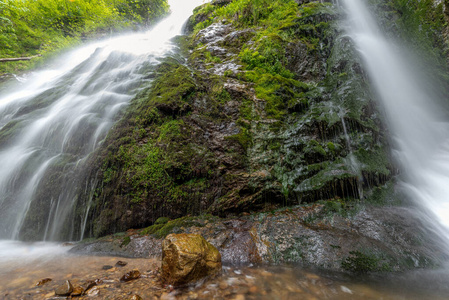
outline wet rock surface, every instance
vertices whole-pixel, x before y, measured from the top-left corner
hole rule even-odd
[[[213,221],[197,220],[199,225],[172,229],[178,232],[200,234],[220,251],[223,263],[231,264],[252,263],[300,263],[330,270],[363,271],[367,272],[384,270],[395,271],[439,265],[445,258],[437,237],[429,230],[424,227],[418,211],[412,208],[391,206],[381,207],[368,206],[359,208],[346,216],[336,213],[330,205],[316,204],[315,205],[294,207],[281,210],[233,219],[220,219]],[[112,239],[108,242],[102,241],[78,245],[73,248],[73,252],[97,254],[111,253],[107,247],[115,248],[120,241]],[[357,263],[357,260],[369,257],[374,263],[371,270],[353,270],[342,262],[346,260],[350,263]],[[133,252],[131,244],[121,249],[124,256]],[[97,242],[102,245],[102,251],[89,251],[98,248],[94,246]]]
[[[73,291],[73,287],[70,281],[68,280],[66,280],[66,282],[55,289],[55,295],[60,296],[69,296]]]
[[[76,249],[71,250],[81,254],[96,253],[100,253],[101,255],[105,255],[127,257],[152,257],[161,255],[161,240],[150,236],[145,236],[133,235],[130,239],[130,243],[126,245],[122,245],[123,239],[116,236],[111,236],[105,237],[93,243],[88,243],[76,246]]]
[[[141,228],[154,224],[159,217],[177,218],[206,212],[218,216],[232,216],[244,212],[270,211],[281,207],[319,201],[349,202],[359,199],[364,200],[376,190],[394,181],[395,169],[389,155],[387,138],[368,83],[352,43],[345,35],[339,23],[342,15],[337,6],[317,1],[274,1],[272,11],[250,17],[254,10],[249,2],[241,3],[234,16],[213,15],[224,12],[218,9],[224,2],[220,1],[197,8],[187,27],[190,36],[178,39],[183,57],[175,56],[148,70],[148,77],[155,80],[133,100],[123,119],[116,125],[90,163],[92,179],[99,186],[91,187],[99,192],[84,233],[97,237],[134,228]],[[125,253],[128,246],[124,243],[109,251],[111,255],[119,254],[132,257],[134,253]],[[150,241],[133,235],[129,242],[147,245]],[[142,247],[142,253],[157,255],[158,247]],[[79,211],[92,200],[79,198]],[[251,247],[251,239],[242,235],[243,242]],[[98,243],[94,251],[105,252]]]
[[[171,234],[166,237],[162,243],[162,278],[165,283],[177,286],[183,285],[197,281],[206,277],[212,277],[218,275],[221,271],[222,266],[220,253],[215,247],[208,242],[200,234]]]

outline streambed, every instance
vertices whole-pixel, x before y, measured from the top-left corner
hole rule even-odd
[[[408,273],[353,277],[346,274],[307,269],[300,266],[257,266],[253,265],[235,266],[225,265],[221,276],[184,289],[175,290],[169,286],[162,285],[158,279],[160,261],[156,259],[135,259],[116,257],[92,256],[82,256],[66,253],[72,246],[59,244],[39,243],[31,244],[3,240],[0,244],[0,298],[5,299],[65,299],[65,297],[55,297],[54,290],[68,279],[74,286],[83,285],[90,281],[96,281],[97,285],[91,288],[86,296],[78,297],[80,299],[130,299],[134,295],[138,295],[144,299],[350,299],[447,299],[449,288],[446,283],[449,278],[449,269],[413,271]],[[127,282],[120,282],[120,278],[126,273],[136,268],[142,274],[141,278]],[[52,280],[40,286],[35,284],[46,277]],[[117,261],[125,261],[127,266],[116,266]]]

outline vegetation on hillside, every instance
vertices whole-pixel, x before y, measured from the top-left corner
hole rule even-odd
[[[0,0],[0,58],[17,57],[26,57],[40,55],[44,56],[64,48],[77,44],[82,40],[92,36],[119,30],[140,24],[148,26],[168,11],[168,5],[166,0],[37,0]],[[0,64],[0,74],[19,71],[35,65],[40,59],[34,59],[30,61],[10,62]]]

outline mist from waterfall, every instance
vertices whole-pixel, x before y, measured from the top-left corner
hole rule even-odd
[[[195,7],[205,2],[204,0],[168,0],[172,11],[170,15],[147,32],[133,33],[110,38],[83,46],[68,53],[54,61],[49,69],[33,73],[20,83],[2,90],[0,100],[0,239],[16,239],[23,238],[37,240],[78,239],[82,237],[83,228],[74,228],[75,224],[72,218],[74,208],[77,200],[75,190],[84,188],[82,180],[77,179],[84,168],[87,158],[102,142],[108,132],[145,80],[145,68],[159,63],[161,57],[170,53],[175,48],[170,39],[181,33],[183,25]],[[33,227],[34,236],[23,236],[23,230],[25,226]],[[79,214],[88,217],[89,206]],[[67,233],[61,234],[62,229]]]
[[[349,22],[347,32],[354,42],[362,58],[369,77],[373,84],[375,92],[381,103],[381,108],[385,111],[386,119],[395,149],[394,156],[400,164],[402,173],[401,184],[409,198],[413,199],[423,212],[424,218],[433,228],[438,228],[440,236],[444,236],[449,242],[449,124],[444,121],[444,114],[438,104],[441,100],[435,91],[438,87],[429,83],[424,72],[419,71],[413,61],[407,60],[404,48],[384,36],[363,0],[345,0],[341,2],[348,15]]]

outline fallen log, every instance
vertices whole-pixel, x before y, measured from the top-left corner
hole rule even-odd
[[[26,57],[10,58],[0,58],[0,62],[6,62],[15,61],[19,61],[30,60],[37,57],[39,57],[42,55],[34,55],[36,56]]]

